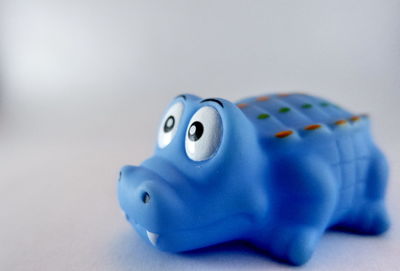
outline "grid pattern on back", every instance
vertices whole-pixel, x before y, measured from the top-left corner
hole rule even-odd
[[[252,97],[241,100],[235,104],[237,105],[254,125],[265,134],[275,134],[281,131],[303,129],[306,127],[313,129],[320,127],[317,125],[331,125],[339,121],[344,121],[350,119],[353,115],[349,112],[328,101],[309,95],[297,94],[277,94],[262,96]]]

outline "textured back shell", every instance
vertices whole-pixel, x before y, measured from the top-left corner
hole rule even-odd
[[[361,118],[328,101],[314,96],[303,94],[296,94],[278,94],[252,97],[241,100],[236,103],[237,105],[260,132],[264,135],[268,135],[275,136],[280,133],[286,131],[312,130],[316,130],[324,126],[332,128],[349,123],[358,122]]]

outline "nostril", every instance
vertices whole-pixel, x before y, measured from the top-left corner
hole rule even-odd
[[[147,204],[150,200],[151,198],[149,193],[147,192],[143,192],[141,196],[141,199],[143,203]]]

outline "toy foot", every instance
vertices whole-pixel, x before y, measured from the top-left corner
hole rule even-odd
[[[273,257],[293,265],[297,266],[305,264],[311,257],[314,251],[316,244],[321,234],[316,230],[310,227],[303,227],[293,226],[291,227],[281,228],[273,231],[268,235],[268,239],[256,242],[256,245],[265,250]]]
[[[302,265],[306,263],[311,257],[313,253],[318,239],[318,235],[315,231],[309,230],[301,232],[295,236],[290,243],[288,248],[287,261],[294,265]]]
[[[371,202],[364,205],[362,209],[357,212],[351,213],[348,218],[349,222],[345,222],[340,224],[338,228],[350,231],[361,234],[372,235],[378,235],[383,233],[387,231],[390,226],[390,222],[385,208],[382,202]]]

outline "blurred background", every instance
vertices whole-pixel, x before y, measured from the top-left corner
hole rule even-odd
[[[331,232],[324,237],[313,258],[304,270],[396,270],[400,263],[400,233],[396,226],[400,220],[399,166],[400,64],[400,0],[298,1],[207,1],[83,0],[79,1],[19,0],[0,0],[0,270],[217,270],[243,270],[290,269],[245,247],[234,245],[182,255],[162,253],[142,242],[120,215],[115,193],[115,182],[121,165],[137,164],[151,154],[155,143],[157,127],[165,107],[174,96],[183,92],[193,93],[203,97],[221,97],[234,101],[247,96],[276,92],[303,91],[327,98],[354,111],[372,114],[374,136],[391,161],[392,172],[387,202],[395,225],[384,238],[367,238]]]

